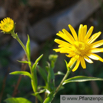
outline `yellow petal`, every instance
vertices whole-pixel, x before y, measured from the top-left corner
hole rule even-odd
[[[67,35],[60,31],[58,32],[60,33],[55,34],[67,41],[72,44],[73,42]]]
[[[93,42],[100,36],[101,32],[99,32],[94,34],[93,34],[91,38],[89,39],[88,43],[91,44]]]
[[[100,41],[97,41],[91,44],[93,48],[94,47],[98,47],[103,45],[103,40],[98,40]]]
[[[84,33],[83,38],[86,36],[87,30],[87,25],[84,25],[83,30],[83,35]]]
[[[81,23],[79,29],[78,33],[78,37],[79,41],[82,41],[83,37],[83,25]]]
[[[76,54],[75,53],[71,51],[70,53],[66,55],[66,56],[70,58],[70,57],[74,57]]]
[[[60,49],[52,49],[56,52],[60,52]]]
[[[92,59],[97,60],[101,60],[99,61],[103,62],[103,59],[99,56],[95,54],[92,53],[92,54],[87,55]]]
[[[72,66],[79,57],[77,54],[76,56],[72,57],[69,62],[67,66],[70,67]]]
[[[77,35],[77,34],[74,28],[69,24],[70,25],[68,25],[73,36],[76,41],[78,40]]]
[[[79,66],[80,62],[80,60],[78,59],[75,66],[72,70],[73,72],[77,70]]]
[[[89,63],[93,63],[93,61],[89,58],[86,56],[84,56],[84,59]]]
[[[79,41],[84,41],[84,37],[85,37],[87,30],[87,25],[85,25],[81,27],[81,32],[79,36],[80,36]]]
[[[62,29],[63,33],[72,41],[72,44],[74,42],[74,38],[72,36],[66,29]]]
[[[82,57],[80,57],[81,66],[84,68],[86,68],[86,64],[84,58]]]
[[[64,40],[55,39],[54,41],[59,44],[64,46],[68,46],[67,47],[71,46],[68,42],[62,41]]]
[[[65,53],[68,53],[70,50],[67,48],[59,48],[57,49],[52,49],[56,52]]]
[[[89,51],[93,53],[103,52],[103,48],[94,48]]]
[[[94,27],[92,26],[91,26],[87,33],[85,37],[85,40],[89,39],[89,38],[91,35],[93,31]]]

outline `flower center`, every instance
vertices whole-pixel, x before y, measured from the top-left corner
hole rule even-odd
[[[84,55],[88,52],[89,48],[89,46],[84,42],[83,42],[78,41],[74,42],[74,52],[79,55],[83,56]]]
[[[8,29],[10,25],[10,23],[5,23],[7,24],[4,24],[3,28]]]
[[[82,42],[76,42],[74,43],[76,48],[80,50],[85,50],[85,44]]]

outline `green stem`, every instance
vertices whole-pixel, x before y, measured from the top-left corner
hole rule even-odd
[[[13,30],[11,33],[13,38],[17,40],[20,44],[24,50],[26,54],[27,58],[30,63],[29,62],[29,67],[31,72],[32,80],[34,80],[30,82],[33,82],[32,88],[33,88],[34,93],[37,92],[37,87],[35,90],[34,87],[35,79],[36,79],[38,78],[34,78],[34,74],[31,69],[32,68],[31,65],[30,58],[29,57],[26,49],[25,46],[19,38],[17,34],[15,33],[14,32]],[[40,100],[41,103],[43,102],[43,101],[40,95],[35,96]]]
[[[70,73],[70,71],[67,71],[64,77],[59,85],[56,90],[54,94],[54,96],[55,96],[57,92],[58,92],[64,81],[68,76]]]
[[[53,99],[61,87],[63,83],[66,79],[70,73],[73,67],[73,64],[69,69],[69,71],[68,69],[65,75],[57,88],[54,94],[53,95],[52,101]]]
[[[13,30],[11,33],[13,38],[17,40],[20,44],[24,50],[27,56],[28,60],[29,62],[30,60],[28,56],[27,51],[24,44],[22,42],[19,38],[17,34],[16,33],[15,34]]]

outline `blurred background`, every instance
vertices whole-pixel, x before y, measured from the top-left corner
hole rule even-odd
[[[44,55],[39,64],[44,69],[46,65],[46,61],[48,61],[48,56],[51,54],[57,54],[52,50],[58,46],[55,42],[54,44],[54,39],[57,38],[56,33],[64,28],[68,30],[69,32],[68,24],[70,24],[75,28],[78,33],[79,24],[86,24],[90,29],[90,26],[94,26],[94,30],[93,32],[103,31],[103,0],[0,0],[0,20],[1,20],[6,17],[8,17],[12,18],[15,22],[16,23],[15,30],[18,34],[23,43],[26,44],[27,38],[27,34],[29,34],[31,41],[31,58],[33,63],[37,57],[42,54],[44,54]],[[31,95],[32,91],[32,90],[29,77],[11,76],[9,74],[10,72],[18,70],[25,70],[29,71],[28,66],[23,64],[18,63],[17,60],[24,60],[25,58],[25,54],[23,50],[16,40],[15,40],[8,34],[4,34],[0,31],[0,103],[3,103],[3,100],[7,98],[8,96],[21,97],[19,96],[24,97],[29,99],[30,101],[34,101],[35,98]],[[81,94],[88,94],[86,95],[96,94],[98,95],[103,94],[103,82],[101,81],[96,82],[94,81],[90,81],[92,82],[78,83],[74,83],[66,84],[65,87],[66,89],[61,90],[56,96],[53,102],[54,103],[59,103],[60,101],[60,94],[70,94],[68,95],[76,94],[80,95]],[[87,62],[87,66],[86,70],[82,70],[81,65],[78,70],[70,75],[70,77],[73,76],[81,75],[98,77],[103,78],[103,63],[96,61],[95,60],[93,64],[88,64]],[[58,59],[56,63],[56,66],[54,70],[55,72],[59,70],[65,73],[66,69],[64,59],[68,61],[70,60],[64,55],[66,54],[59,54],[58,52]],[[57,86],[63,77],[64,76],[58,76],[57,75],[56,80]],[[43,84],[43,82],[39,75],[38,74],[39,82],[39,83]],[[97,39],[103,39],[103,32],[100,37]],[[103,54],[98,54],[102,57],[103,57]],[[14,91],[16,87],[17,87],[16,93],[15,91]]]

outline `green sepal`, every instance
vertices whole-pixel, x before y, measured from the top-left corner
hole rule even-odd
[[[24,75],[29,77],[32,78],[30,73],[25,71],[16,71],[9,73],[12,75]]]
[[[18,34],[13,31],[11,31],[11,35],[15,40],[18,36]]]
[[[49,54],[49,60],[52,61],[56,62],[56,61],[58,57],[59,56],[55,54],[51,54],[50,56]]]
[[[30,38],[28,34],[28,39],[26,45],[27,56],[28,55],[27,57],[29,57],[28,59],[30,60]]]
[[[11,97],[13,98],[8,98],[5,100],[3,100],[7,103],[32,103],[32,102],[26,99],[21,97],[15,98]]]
[[[54,69],[56,61],[58,57],[59,56],[55,54],[51,54],[50,56],[49,54],[49,59],[51,62],[51,68]]]
[[[76,76],[71,78],[70,78],[64,81],[63,84],[63,85],[71,82],[79,82],[92,81],[98,81],[103,80],[102,78],[91,77],[85,76]]]
[[[56,75],[65,75],[63,72],[59,71],[56,73],[54,74]]]

